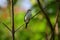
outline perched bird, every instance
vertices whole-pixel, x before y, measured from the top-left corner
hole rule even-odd
[[[27,26],[32,16],[32,15],[30,8],[26,13],[25,18],[24,16],[24,20],[26,24],[26,29],[27,27]]]

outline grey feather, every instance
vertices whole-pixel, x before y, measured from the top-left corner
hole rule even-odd
[[[27,24],[30,20],[32,16],[31,11],[32,10],[28,10],[25,16],[25,19],[24,19]]]

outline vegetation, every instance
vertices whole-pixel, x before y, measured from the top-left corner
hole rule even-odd
[[[11,5],[8,6],[8,7],[5,12],[3,11],[4,9],[2,9],[2,11],[3,13],[2,14],[0,13],[1,15],[0,15],[0,40],[12,40],[13,37],[13,40],[15,39],[15,40],[60,40],[59,36],[60,37],[60,27],[59,26],[60,26],[60,14],[59,13],[60,13],[60,9],[59,8],[60,7],[59,3],[60,4],[60,1],[59,0],[30,0],[31,4],[32,4],[32,7],[31,8],[32,11],[31,12],[32,12],[32,17],[28,25],[28,28],[27,29],[25,29],[24,15],[25,16],[25,14],[26,13],[25,10],[21,10],[19,12],[16,13],[15,11],[15,7],[17,7],[18,0],[13,0],[13,5],[12,5],[13,7],[11,7]],[[12,2],[10,2],[10,5]],[[20,2],[22,2],[22,0]],[[10,10],[8,11],[8,10]],[[11,12],[12,11],[12,13]],[[15,13],[13,14],[13,13]],[[21,5],[20,5],[21,6]],[[12,8],[12,9],[11,9]],[[14,8],[14,9],[13,8]],[[13,9],[13,10],[12,9]],[[18,9],[19,10],[19,9]],[[15,35],[15,36],[14,36]]]

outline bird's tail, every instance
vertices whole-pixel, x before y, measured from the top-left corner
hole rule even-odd
[[[28,24],[27,22],[25,28],[27,28]]]

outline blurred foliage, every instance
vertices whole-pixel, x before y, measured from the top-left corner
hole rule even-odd
[[[33,19],[31,19],[30,23],[28,24],[28,29],[22,29],[22,30],[18,30],[15,35],[16,36],[16,40],[45,40],[45,36],[46,36],[46,31],[48,32],[48,34],[50,34],[50,29],[49,26],[46,20],[44,15],[43,15],[42,12],[35,16]],[[47,8],[46,9],[44,9],[47,13],[53,26],[55,24],[55,18],[56,18],[56,6],[55,3],[53,5],[52,2],[54,2],[54,0],[40,0],[43,7],[46,7],[47,6]],[[15,13],[15,16],[14,16],[14,23],[16,24],[14,25],[16,30],[21,25],[24,23],[24,16],[26,12],[23,10],[23,11],[20,10],[18,13]],[[0,23],[0,40],[11,40],[12,38],[11,35],[9,31],[7,31],[7,29],[4,27],[5,26]],[[31,9],[32,9],[32,15],[34,16],[40,10],[39,8],[36,0],[30,0],[31,3],[32,5],[32,8]],[[5,18],[4,20],[3,17],[1,17],[3,22],[5,23],[11,28],[11,16],[10,16],[7,19]],[[14,1],[14,6],[18,2],[18,0],[13,0]],[[20,1],[21,2],[21,0]],[[50,5],[49,4],[50,4]],[[48,6],[47,5],[48,5]],[[60,20],[60,19],[59,19]],[[59,21],[60,22],[60,21]],[[60,26],[60,25],[59,26]]]
[[[18,0],[13,0],[13,5],[15,5],[16,4]]]

